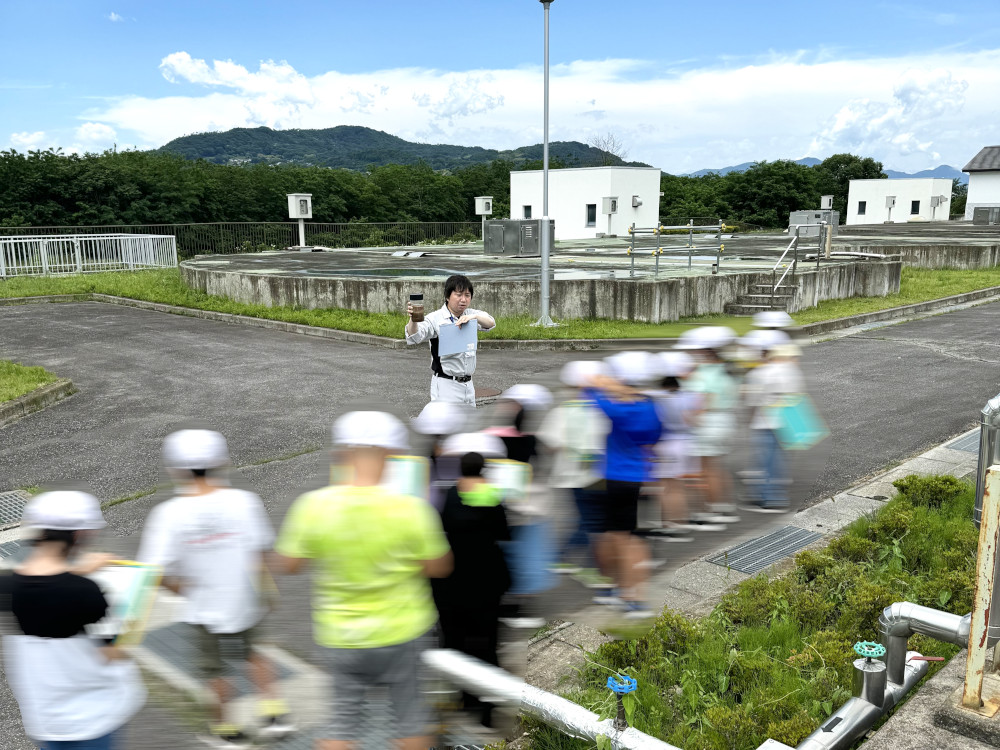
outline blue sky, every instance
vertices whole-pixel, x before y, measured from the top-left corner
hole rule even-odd
[[[81,151],[110,147],[154,147],[185,133],[239,126],[312,127],[362,123],[414,140],[508,147],[540,141],[542,5],[535,0],[313,3],[303,18],[292,17],[293,2],[96,2],[80,0],[18,2],[2,0],[0,22],[8,33],[0,53],[0,148],[57,147]],[[1000,122],[1000,3],[974,0],[960,4],[914,2],[771,3],[555,0],[551,9],[552,138],[584,140],[606,131],[618,134],[633,157],[676,172],[759,159],[819,157],[846,150],[877,156],[891,168],[915,170],[946,162],[960,167],[982,146],[1000,142],[994,123]]]

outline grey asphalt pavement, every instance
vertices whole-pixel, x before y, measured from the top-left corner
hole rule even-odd
[[[199,421],[218,427],[229,439],[238,481],[261,494],[276,524],[300,491],[322,484],[328,467],[324,447],[333,417],[353,401],[381,402],[411,417],[427,402],[429,370],[427,348],[395,351],[97,303],[73,303],[0,308],[0,357],[42,366],[73,381],[80,391],[72,398],[0,430],[0,491],[73,479],[86,481],[103,501],[146,491],[161,483],[159,449],[163,436],[181,424]],[[923,451],[974,425],[981,405],[1000,390],[1000,347],[994,331],[1000,330],[1000,304],[991,304],[824,342],[806,349],[802,363],[815,401],[828,420],[833,437],[823,451],[829,458],[804,497],[827,497],[896,462]],[[580,353],[496,351],[481,352],[476,384],[503,389],[521,380],[543,379]],[[312,649],[306,610],[308,578],[284,580],[282,606],[274,619],[284,647],[306,657]],[[143,518],[163,492],[114,506],[107,513],[111,528],[104,545],[114,553],[133,554]],[[188,748],[191,738],[171,734],[171,718],[153,705],[133,723],[129,749]],[[9,696],[0,686],[0,750],[29,748]]]

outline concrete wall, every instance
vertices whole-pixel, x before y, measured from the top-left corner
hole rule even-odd
[[[992,207],[1000,206],[1000,170],[991,172],[976,172],[970,173],[965,219],[972,220],[974,207]]]
[[[890,220],[890,210],[885,206],[887,196],[896,196],[896,205],[891,211],[891,221],[896,224],[911,221],[945,221],[949,219],[952,190],[951,180],[946,178],[907,178],[903,179],[870,179],[850,181],[847,209],[846,224],[879,224]],[[948,200],[937,208],[931,209],[931,198],[938,195],[944,195]],[[919,213],[911,213],[912,201],[919,201]],[[859,214],[859,204],[865,201],[866,214]]]
[[[556,239],[587,239],[596,237],[598,233],[626,236],[629,227],[633,222],[638,227],[655,227],[659,220],[660,170],[656,168],[634,167],[594,167],[549,170],[549,216],[554,220]],[[531,218],[542,218],[542,170],[511,171],[511,218],[518,219],[524,218],[524,206],[531,206]],[[603,213],[603,197],[618,197],[618,212],[610,215]],[[587,226],[587,204],[597,205],[595,226]],[[633,196],[639,196],[643,205],[635,209],[632,205]]]
[[[886,254],[887,255],[900,254],[905,265],[921,268],[938,269],[982,269],[1000,266],[1000,245],[902,245],[898,246],[882,245],[853,245],[849,248],[855,251]]]
[[[551,315],[556,318],[604,318],[650,322],[672,321],[685,316],[723,313],[726,304],[751,291],[754,284],[770,284],[770,272],[679,277],[656,280],[628,280],[598,279],[553,281],[551,288]],[[310,308],[336,307],[374,312],[403,311],[409,294],[423,292],[428,310],[443,303],[442,280],[299,277],[240,273],[192,267],[182,262],[180,271],[186,283],[195,289],[245,303]],[[853,296],[879,296],[899,291],[900,262],[864,262],[823,266],[817,272],[803,264],[795,281],[800,285],[791,310],[807,308],[817,301]],[[501,317],[536,313],[539,307],[539,282],[526,280],[475,281],[474,306]]]

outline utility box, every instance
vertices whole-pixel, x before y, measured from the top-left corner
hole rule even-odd
[[[602,213],[608,215],[617,214],[618,210],[618,196],[613,197],[606,197],[602,198]]]
[[[830,227],[835,237],[840,218],[839,211],[822,210],[794,211],[789,214],[789,235],[794,234],[794,225],[807,225],[799,227],[799,237],[819,237],[821,222],[826,222]]]
[[[312,194],[287,194],[289,214],[289,219],[312,219]]]
[[[833,210],[833,195],[825,195],[821,197],[821,202],[820,206],[821,210]]]
[[[995,207],[977,207],[973,208],[972,221],[973,225],[995,225],[1000,224],[1000,206]]]
[[[475,211],[476,215],[487,216],[492,214],[493,210],[493,196],[480,196],[475,198]]]
[[[484,255],[507,257],[539,257],[541,253],[540,219],[498,219],[485,221],[484,248]],[[550,248],[554,246],[555,238],[554,221],[549,220]]]

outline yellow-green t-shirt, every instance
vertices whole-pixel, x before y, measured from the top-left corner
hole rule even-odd
[[[314,637],[318,644],[333,648],[376,648],[407,642],[427,633],[437,618],[429,583],[422,572],[420,561],[438,559],[450,550],[437,513],[424,499],[396,494],[380,487],[332,486],[300,496],[287,514],[276,544],[276,551],[286,557],[314,559]]]

